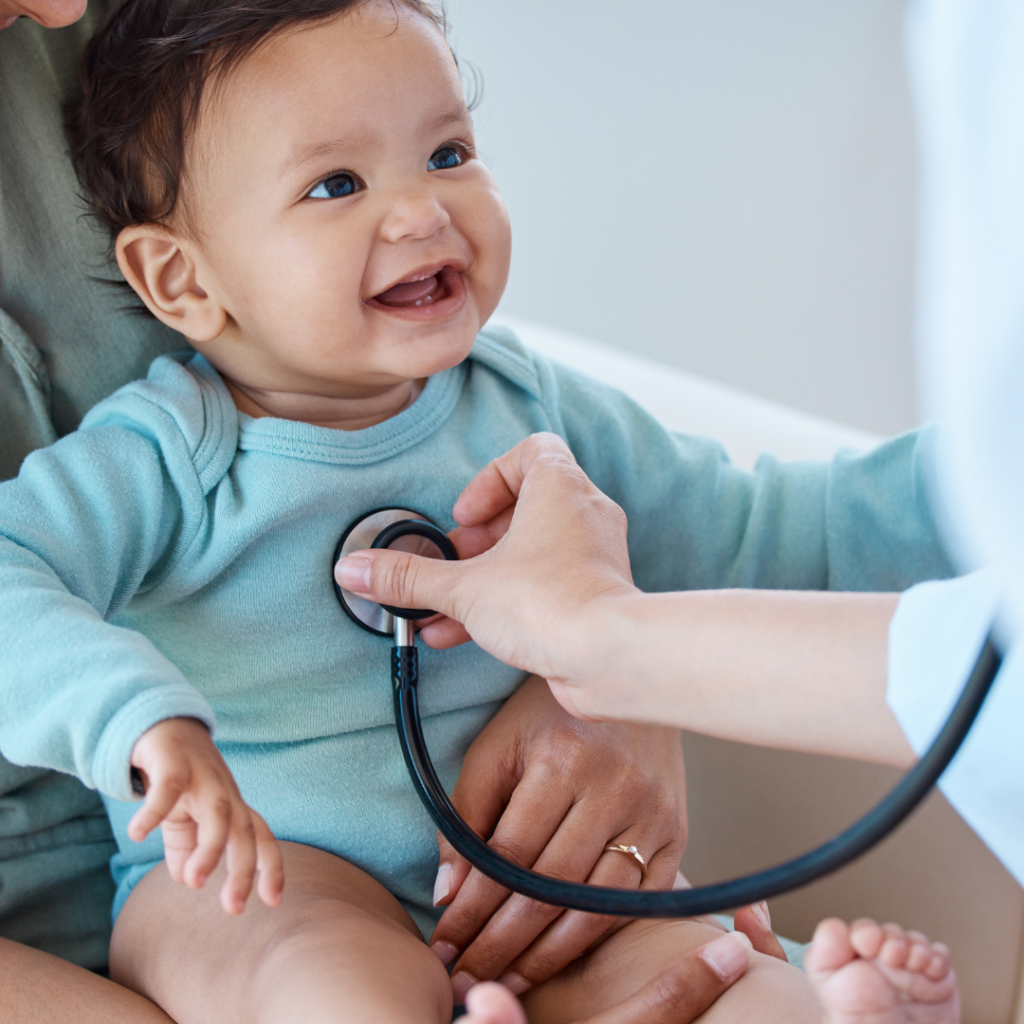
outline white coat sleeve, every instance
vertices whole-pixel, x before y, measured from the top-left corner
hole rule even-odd
[[[890,627],[888,701],[913,749],[920,755],[931,744],[961,692],[994,619],[1000,598],[993,576],[983,571],[959,579],[922,584],[903,593]],[[938,784],[944,795],[1020,883],[1024,886],[1024,644],[1018,643],[1004,650],[1003,666],[971,732]]]

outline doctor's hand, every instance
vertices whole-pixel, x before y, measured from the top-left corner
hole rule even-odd
[[[284,879],[282,857],[276,841],[264,819],[244,802],[232,775],[204,724],[193,718],[173,718],[159,722],[146,731],[134,745],[130,762],[142,778],[146,801],[129,823],[128,836],[139,843],[157,826],[161,827],[168,871],[174,881],[199,890],[225,855],[228,874],[221,891],[221,903],[227,914],[242,914],[258,872],[258,892],[265,905],[276,906],[281,902]]]
[[[586,661],[594,646],[595,610],[614,598],[635,594],[626,542],[626,518],[621,509],[590,482],[563,441],[553,434],[535,434],[484,468],[462,493],[452,512],[460,526],[451,536],[464,562],[444,562],[386,550],[357,552],[339,560],[334,574],[340,586],[359,595],[394,606],[435,608],[448,618],[425,625],[420,636],[430,647],[449,647],[471,638],[498,659],[556,682],[586,673]]]
[[[477,834],[489,838],[489,845],[517,863],[562,879],[612,887],[666,890],[672,887],[686,841],[685,779],[680,732],[662,727],[576,721],[558,705],[542,679],[532,677],[508,701],[470,747],[451,799]],[[441,856],[434,901],[448,906],[430,940],[431,948],[452,971],[452,983],[457,1003],[474,982],[500,979],[517,994],[549,978],[625,920],[549,907],[508,891],[471,867],[438,835]],[[646,880],[641,884],[641,865],[628,854],[604,851],[608,844],[635,845],[647,862]]]

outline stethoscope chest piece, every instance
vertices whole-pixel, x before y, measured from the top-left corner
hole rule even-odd
[[[343,556],[358,551],[376,548],[385,548],[402,551],[430,558],[456,559],[457,555],[451,541],[443,531],[424,516],[412,510],[401,508],[384,508],[368,513],[353,523],[342,536],[334,552],[334,564]],[[336,595],[346,614],[360,627],[380,637],[393,637],[395,632],[395,619],[417,620],[429,617],[435,613],[428,609],[396,609],[370,601],[344,590],[335,582],[334,587]]]

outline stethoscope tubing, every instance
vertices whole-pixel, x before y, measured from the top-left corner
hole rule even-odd
[[[1000,670],[1001,657],[989,632],[959,699],[927,752],[873,809],[836,837],[805,854],[774,867],[725,882],[683,890],[661,891],[607,888],[567,882],[545,876],[503,858],[467,825],[451,802],[431,762],[423,732],[418,701],[418,655],[411,619],[425,617],[430,613],[389,608],[395,623],[391,665],[395,718],[399,740],[412,782],[435,825],[461,855],[488,877],[507,888],[544,903],[587,912],[626,917],[675,918],[718,912],[757,902],[806,885],[845,866],[885,838],[920,804],[952,761],[971,728]],[[408,533],[432,540],[444,558],[458,558],[448,537],[422,514],[406,509],[379,509],[351,525],[335,551],[335,563],[356,527],[380,517],[389,524],[377,534],[372,547],[385,547]],[[335,591],[348,617],[378,637],[387,635],[352,610],[343,591],[335,585]]]
[[[805,885],[845,866],[886,837],[919,805],[951,762],[975,721],[1000,669],[1001,659],[990,632],[985,641],[968,680],[947,721],[924,756],[874,808],[842,833],[811,851],[779,865],[726,882],[684,890],[662,891],[625,890],[559,881],[513,863],[497,853],[465,823],[452,804],[432,765],[423,733],[418,700],[418,660],[415,646],[391,649],[395,716],[400,743],[413,784],[436,826],[456,850],[485,875],[509,889],[545,903],[569,909],[624,917],[675,918],[720,912],[763,900]]]

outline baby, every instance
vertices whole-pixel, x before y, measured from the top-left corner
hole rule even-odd
[[[148,377],[96,406],[77,433],[28,459],[18,479],[0,487],[0,630],[6,655],[0,742],[10,759],[72,771],[103,792],[119,846],[111,974],[161,1005],[177,1022],[449,1021],[453,989],[440,960],[420,939],[433,926],[434,833],[408,781],[392,726],[386,646],[349,623],[332,594],[331,558],[338,536],[353,519],[380,505],[410,506],[447,525],[456,495],[493,458],[538,429],[566,436],[586,470],[630,515],[636,578],[647,590],[727,582],[737,531],[720,497],[733,478],[714,444],[674,439],[626,399],[537,359],[502,330],[482,331],[505,286],[510,254],[509,222],[493,180],[477,157],[457,69],[433,12],[410,0],[140,0],[129,0],[95,39],[83,61],[83,99],[69,114],[74,154],[94,211],[113,233],[120,270],[151,313],[186,337],[195,352],[155,361]],[[570,1021],[605,1011],[720,931],[703,921],[633,922],[524,997],[531,1021]],[[524,678],[471,646],[423,656],[425,732],[441,776],[450,785],[471,742]],[[747,976],[706,1014],[708,1019],[818,1020],[819,1010],[807,977],[782,962],[759,956]],[[240,919],[257,873],[259,897]],[[678,513],[654,529],[657,508]],[[628,836],[596,836],[599,849]]]

